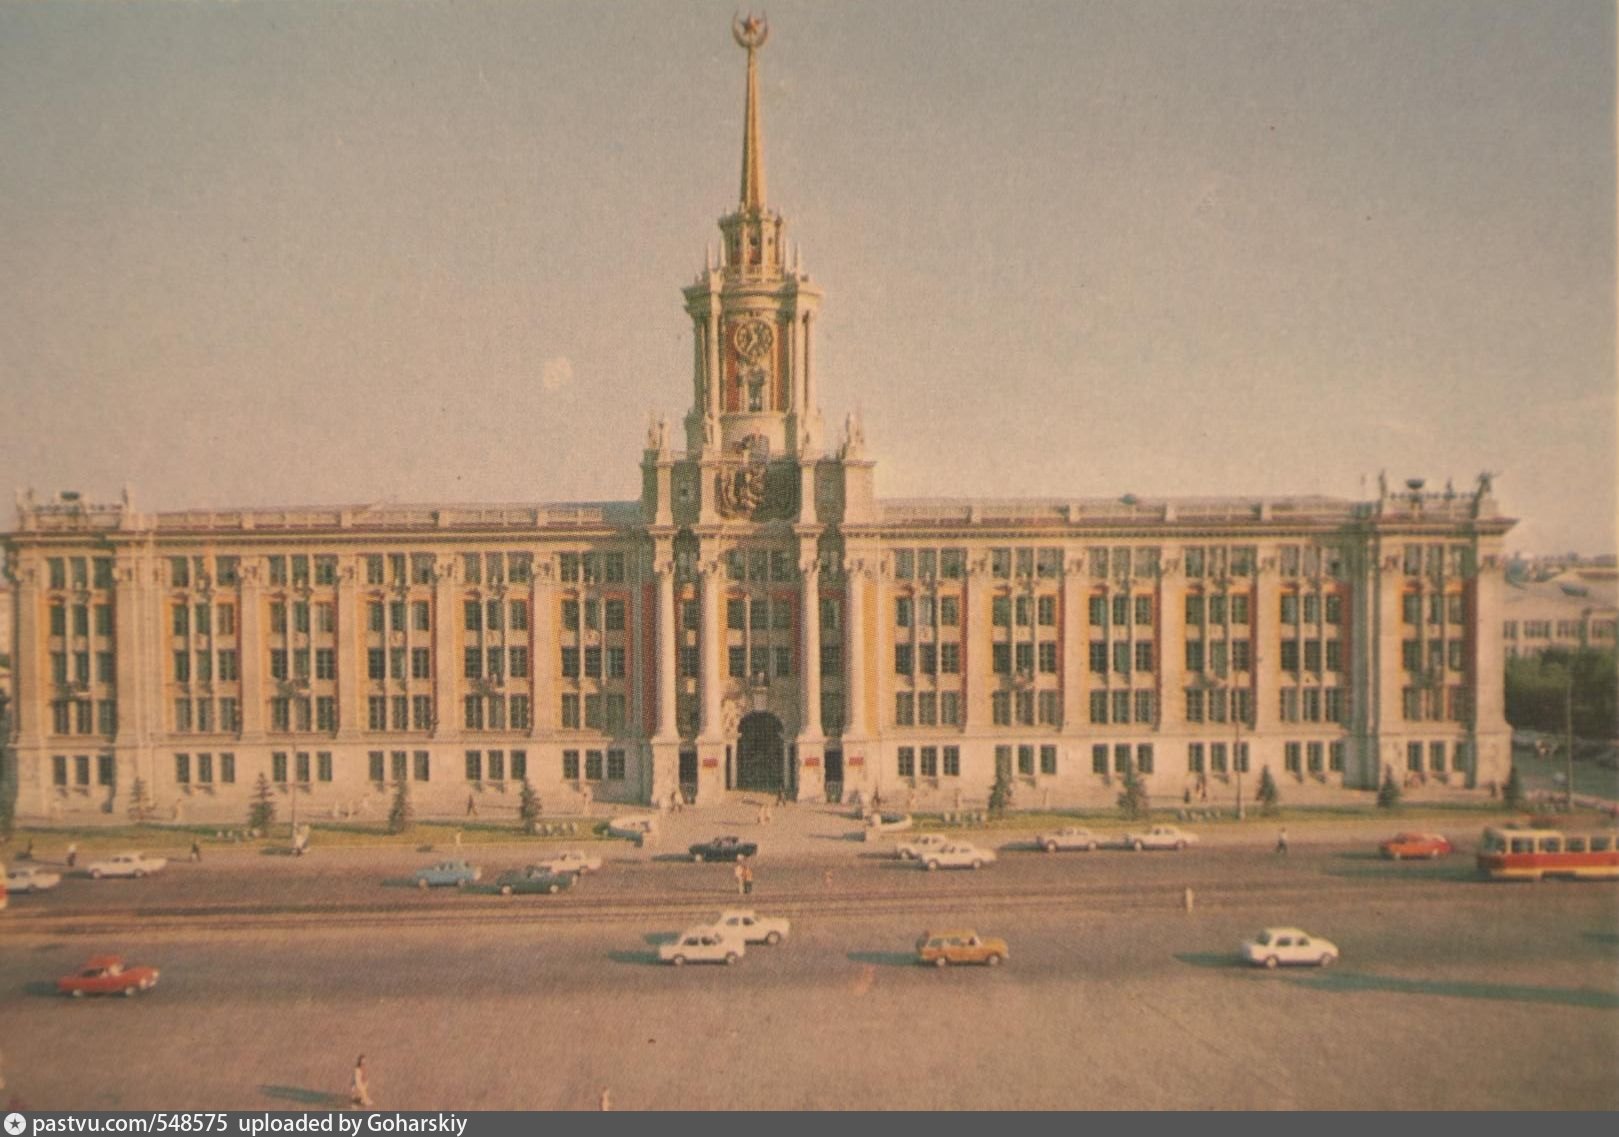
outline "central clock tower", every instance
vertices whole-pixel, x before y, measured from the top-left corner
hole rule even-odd
[[[757,53],[768,35],[768,25],[751,17],[737,20],[732,29],[738,42],[747,52],[747,82],[740,195],[736,210],[719,221],[722,238],[718,260],[712,255],[694,284],[684,289],[685,307],[694,324],[694,400],[685,422],[688,453],[745,453],[755,461],[806,456],[820,450],[811,338],[822,295],[797,266],[788,262],[783,217],[765,205],[759,106]]]

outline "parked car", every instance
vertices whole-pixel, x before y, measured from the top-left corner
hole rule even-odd
[[[1094,851],[1100,843],[1098,836],[1088,829],[1070,826],[1038,835],[1035,839],[1036,845],[1048,852],[1077,849],[1088,851]]]
[[[570,850],[557,853],[546,859],[538,862],[539,866],[557,873],[575,873],[594,872],[601,868],[603,861],[600,855],[589,855],[577,850]]]
[[[712,926],[725,934],[742,940],[746,943],[763,943],[774,946],[784,940],[790,931],[790,920],[780,917],[762,917],[752,910],[728,910],[721,913]]]
[[[694,862],[701,863],[705,861],[733,861],[739,858],[756,856],[757,850],[756,843],[742,841],[734,836],[718,836],[704,844],[694,844],[688,848]]]
[[[1182,850],[1188,845],[1198,842],[1198,836],[1170,825],[1158,825],[1144,831],[1126,833],[1122,840],[1123,846],[1138,851],[1149,849],[1167,849]]]
[[[659,945],[659,959],[678,967],[690,962],[711,962],[729,965],[735,963],[745,952],[746,946],[744,942],[713,927],[689,929],[673,942]]]
[[[92,957],[77,971],[57,980],[57,990],[62,994],[77,998],[92,994],[122,994],[129,998],[156,986],[160,974],[158,969],[145,966],[126,966],[120,955],[100,955]]]
[[[130,877],[141,878],[164,869],[168,863],[165,858],[151,858],[140,852],[129,852],[115,855],[107,859],[91,862],[87,867],[87,872],[92,878],[99,879],[103,877]]]
[[[952,839],[942,834],[934,833],[922,833],[898,845],[896,849],[897,855],[902,859],[921,859],[926,852],[952,843]]]
[[[935,871],[942,868],[960,868],[977,869],[996,860],[996,853],[965,843],[953,843],[944,845],[926,852],[920,859],[923,866],[927,871]]]
[[[571,872],[555,872],[541,865],[531,865],[523,870],[513,870],[500,874],[493,884],[502,896],[516,893],[541,893],[554,894],[573,887],[578,882],[578,874]]]
[[[1262,930],[1254,939],[1243,943],[1241,949],[1242,957],[1251,964],[1273,969],[1281,965],[1310,965],[1328,967],[1339,958],[1338,947],[1326,939],[1311,936],[1297,928],[1280,927]]]
[[[977,963],[993,967],[999,965],[1010,956],[1004,939],[983,937],[971,930],[953,930],[939,932],[925,931],[915,944],[918,962],[942,968],[952,964]]]
[[[10,869],[5,873],[6,889],[10,892],[32,893],[52,889],[58,886],[61,880],[61,875],[33,866],[18,866]]]
[[[1443,835],[1419,833],[1403,833],[1381,842],[1380,850],[1383,857],[1395,860],[1414,858],[1436,859],[1454,852],[1453,844]]]
[[[417,888],[425,890],[430,887],[447,886],[462,888],[481,879],[481,869],[464,860],[446,860],[418,870],[414,874],[413,879]]]

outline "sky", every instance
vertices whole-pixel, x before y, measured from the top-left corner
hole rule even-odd
[[[772,2],[760,66],[766,193],[826,297],[815,352],[826,423],[860,412],[881,496],[1086,497],[1316,494],[1375,497],[1378,473],[1467,488],[1490,470],[1514,551],[1606,553],[1615,549],[1615,6],[1610,2],[1138,0],[1134,2]],[[730,2],[74,2],[0,0],[0,485],[112,501],[127,484],[141,510],[384,502],[632,500],[649,413],[678,421],[691,400],[691,330],[680,299],[737,200],[745,58],[730,36]]]

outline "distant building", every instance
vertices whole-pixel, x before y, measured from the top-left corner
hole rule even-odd
[[[1502,538],[1514,522],[1500,515],[1486,477],[1473,492],[1426,492],[1419,480],[1361,502],[1322,497],[1008,500],[881,500],[858,419],[829,439],[816,404],[820,292],[788,253],[784,218],[765,204],[756,58],[765,27],[749,19],[734,29],[749,55],[740,202],[720,223],[723,254],[683,289],[693,335],[691,405],[678,441],[655,420],[640,454],[640,499],[602,504],[343,506],[143,512],[131,502],[23,501],[5,545],[16,587],[15,660],[19,816],[71,820],[123,813],[136,777],[164,816],[240,820],[259,777],[312,813],[383,817],[393,783],[408,781],[419,812],[513,812],[524,779],[552,811],[584,801],[661,804],[678,792],[701,804],[736,788],[811,798],[855,790],[922,807],[982,806],[999,771],[1012,781],[1015,805],[1110,806],[1127,778],[1140,778],[1157,801],[1230,800],[1268,767],[1291,802],[1374,788],[1385,774],[1465,788],[1506,777],[1510,742],[1502,704]]]
[[[1591,565],[1568,569],[1543,579],[1508,580],[1502,595],[1502,637],[1507,657],[1543,654],[1547,649],[1576,650],[1588,648],[1613,651],[1619,634],[1619,569]]]

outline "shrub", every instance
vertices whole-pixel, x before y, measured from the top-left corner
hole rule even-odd
[[[525,832],[532,834],[542,813],[542,803],[526,776],[522,783],[519,810],[519,816]]]
[[[388,819],[388,832],[396,834],[402,833],[410,828],[413,812],[409,794],[409,782],[402,778],[396,784],[396,788]]]
[[[1503,790],[1503,801],[1506,809],[1513,811],[1521,810],[1525,803],[1525,794],[1520,773],[1515,764],[1511,769]]]
[[[996,775],[989,798],[988,808],[991,815],[997,817],[1002,816],[1011,803],[1012,789],[1010,773],[1003,769],[997,769]]]
[[[250,803],[248,821],[248,828],[260,834],[266,834],[275,817],[276,811],[276,804],[271,786],[266,775],[261,772],[255,784]]]
[[[1261,782],[1257,791],[1256,797],[1261,806],[1261,813],[1265,816],[1274,816],[1277,812],[1280,801],[1279,789],[1267,764],[1262,770]]]
[[[1392,771],[1387,771],[1383,782],[1377,794],[1377,806],[1386,809],[1394,809],[1399,805],[1401,797],[1401,788],[1395,779]]]
[[[130,820],[138,824],[143,823],[149,819],[153,809],[147,785],[143,779],[137,776],[131,786],[128,810],[128,816]]]
[[[1150,816],[1150,805],[1148,793],[1144,783],[1133,773],[1127,776],[1122,790],[1117,799],[1118,806],[1125,817],[1132,820],[1145,819]]]

